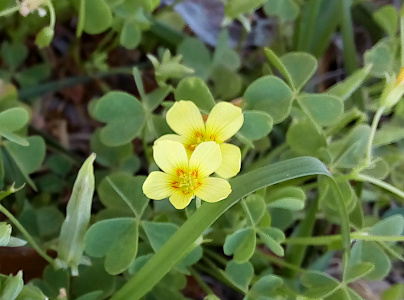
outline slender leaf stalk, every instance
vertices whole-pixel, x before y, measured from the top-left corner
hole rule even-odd
[[[372,154],[372,150],[373,142],[376,132],[378,125],[382,115],[386,108],[387,107],[382,106],[377,110],[372,122],[371,130],[369,138],[367,145],[366,154],[365,167],[367,167],[371,164]]]
[[[288,244],[311,245],[313,246],[317,245],[328,245],[334,242],[341,241],[341,235],[332,235],[330,236],[318,236],[314,237],[296,238],[288,238],[282,243]],[[354,240],[370,241],[381,242],[404,242],[404,236],[380,236],[370,235],[365,232],[355,232],[350,234],[350,237]]]
[[[295,273],[301,273],[306,272],[306,270],[297,266],[294,264],[290,263],[283,259],[275,256],[264,253],[263,252],[263,257],[264,257],[270,262],[273,264],[290,269],[291,270]]]
[[[46,3],[48,7],[50,16],[50,25],[48,25],[52,28],[54,28],[56,23],[56,15],[54,7],[51,1],[49,0]]]
[[[380,187],[398,196],[403,199],[404,199],[404,192],[401,190],[383,181],[373,177],[367,175],[361,174],[359,174],[352,178],[352,179],[364,182],[368,182]]]
[[[6,9],[2,11],[0,11],[0,17],[3,17],[11,14],[19,10],[19,6],[14,6],[16,7],[13,7]]]
[[[38,254],[48,262],[53,265],[55,265],[55,261],[48,255],[46,253],[35,241],[34,239],[28,232],[20,222],[7,210],[4,206],[0,205],[0,212],[2,212],[17,228],[25,237],[30,245],[36,250]]]
[[[306,237],[311,235],[313,230],[316,219],[316,214],[318,210],[319,197],[316,197],[309,207],[307,211],[307,216],[302,220],[297,228],[293,231],[293,236],[298,237]],[[289,262],[296,267],[300,267],[302,263],[306,253],[307,249],[307,245],[291,245],[287,248],[286,253],[285,260]],[[288,268],[287,273],[290,277],[294,277],[296,270]]]

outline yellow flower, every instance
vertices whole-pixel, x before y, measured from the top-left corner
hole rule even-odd
[[[168,198],[175,208],[182,209],[188,205],[194,196],[208,202],[216,202],[226,198],[231,193],[231,185],[223,178],[208,177],[222,164],[220,148],[218,144],[214,142],[208,142],[202,143],[196,147],[190,158],[188,158],[184,145],[176,141],[164,140],[155,143],[153,147],[153,156],[156,163],[164,172],[158,171],[151,172],[143,184],[143,192],[149,199],[160,200]]]
[[[156,141],[167,140],[173,140],[183,143],[189,157],[200,143],[208,141],[214,141],[220,145],[220,149],[222,156],[222,163],[216,172],[220,177],[227,178],[233,177],[240,171],[241,159],[241,150],[236,146],[225,142],[238,132],[244,121],[242,110],[230,103],[224,102],[217,103],[212,109],[205,123],[197,106],[191,101],[178,101],[168,110],[166,118],[168,124],[176,134],[169,134],[161,137]]]

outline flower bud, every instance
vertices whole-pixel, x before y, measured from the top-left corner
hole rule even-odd
[[[396,78],[396,80],[393,78],[388,79],[385,87],[382,93],[381,98],[381,104],[387,108],[391,108],[397,104],[404,94],[404,66]]]
[[[72,193],[66,209],[66,218],[62,225],[62,226],[59,238],[57,265],[64,268],[70,267],[73,275],[78,275],[78,266],[80,262],[82,262],[85,243],[85,234],[89,225],[91,214],[91,207],[94,190],[94,178],[93,163],[96,157],[94,153],[89,156],[80,169],[76,180],[74,184]]]

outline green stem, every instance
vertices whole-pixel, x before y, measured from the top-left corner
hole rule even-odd
[[[307,211],[306,217],[300,222],[299,226],[294,229],[292,236],[297,237],[306,237],[312,235],[313,230],[316,220],[316,214],[318,210],[319,200],[318,195],[311,204]],[[286,250],[285,260],[289,261],[293,266],[299,267],[302,265],[307,249],[307,245],[289,245]],[[294,277],[296,275],[295,272],[291,272],[289,269],[285,274],[290,277]]]
[[[404,257],[396,251],[388,246],[387,244],[383,243],[378,243],[381,247],[387,251],[390,255],[396,259],[401,261],[404,262]]]
[[[373,119],[371,127],[371,131],[367,145],[365,167],[367,167],[370,165],[372,157],[372,150],[373,142],[376,132],[380,119],[382,115],[386,108],[387,107],[382,106],[380,107],[379,107]]]
[[[244,201],[244,200],[243,198],[240,202],[242,207],[246,214],[247,214],[250,225],[251,226],[255,228],[254,220],[252,216],[248,207]]]
[[[287,262],[282,259],[272,255],[262,252],[262,250],[259,251],[263,254],[263,257],[273,264],[281,266],[289,269],[297,273],[303,273],[307,271],[291,263]]]
[[[235,285],[227,278],[224,271],[220,268],[210,259],[206,257],[202,259],[203,260],[213,272],[212,273],[213,276],[217,279],[224,283],[233,289],[240,292],[245,293],[246,291]]]
[[[249,146],[251,145],[245,144],[241,147],[241,161],[245,161],[244,160],[250,149],[253,149]]]
[[[352,178],[352,179],[364,182],[368,182],[380,187],[404,199],[404,192],[401,190],[383,181],[373,177],[367,175],[361,174],[357,174],[357,175]]]
[[[41,247],[37,244],[33,238],[26,230],[18,220],[7,210],[4,206],[0,205],[0,212],[2,212],[18,229],[25,237],[29,243],[37,252],[40,255],[48,262],[53,265],[55,265],[54,261],[51,257],[47,255],[45,251],[41,249]]]
[[[153,162],[152,161],[150,153],[150,149],[148,145],[146,137],[147,135],[147,126],[145,126],[142,131],[142,142],[143,152],[146,159],[149,164]]]
[[[328,245],[334,242],[340,241],[342,235],[333,235],[331,236],[318,236],[314,237],[294,238],[288,238],[282,243],[287,244],[293,244],[308,245],[315,246],[324,245]],[[404,236],[380,236],[370,235],[366,232],[355,232],[350,234],[351,239],[356,240],[368,241],[383,242],[400,242],[404,241]]]
[[[46,3],[46,4],[48,7],[50,15],[50,24],[49,26],[54,29],[55,28],[56,18],[55,10],[53,5],[51,1],[49,0]]]
[[[200,263],[195,265],[196,268],[212,277],[221,282],[227,286],[235,291],[240,292],[244,292],[230,282],[223,274],[222,270],[218,269],[214,264],[214,263],[205,257],[201,259],[204,264]],[[207,266],[203,265],[206,264]]]
[[[201,199],[198,197],[197,196],[195,200],[197,201],[195,201],[196,205],[196,207],[197,209],[201,207],[202,203],[201,204]]]
[[[205,282],[202,278],[197,271],[196,271],[191,267],[189,267],[189,270],[192,276],[198,283],[200,287],[204,290],[207,295],[215,295],[215,294],[211,289]]]
[[[9,8],[4,10],[0,12],[0,17],[6,16],[15,12],[19,10],[19,6],[14,6],[16,7]]]
[[[206,254],[217,262],[221,264],[224,268],[227,265],[228,261],[223,257],[214,251],[210,249],[205,247],[203,250],[205,254]]]

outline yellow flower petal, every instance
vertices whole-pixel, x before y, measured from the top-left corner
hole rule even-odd
[[[155,141],[155,143],[165,140],[176,141],[181,143],[184,144],[187,142],[186,138],[182,136],[174,134],[167,134],[162,136]]]
[[[231,186],[225,179],[219,178],[210,177],[203,179],[202,184],[195,192],[196,196],[205,201],[210,202],[217,202],[221,200],[226,198],[231,192]]]
[[[197,106],[191,101],[178,101],[169,109],[166,116],[166,120],[171,129],[178,134],[183,136],[187,139],[191,139],[197,133],[205,133],[205,126],[201,115]]]
[[[233,104],[225,102],[220,102],[214,106],[210,113],[206,122],[206,134],[210,139],[214,140],[219,143],[222,143],[227,140],[239,131],[244,121],[244,117],[240,108],[233,105]]]
[[[241,162],[241,153],[240,148],[234,145],[226,143],[220,144],[220,146],[222,157],[222,163],[220,167],[216,170],[216,174],[223,178],[228,178],[232,177],[236,175],[240,172]]]
[[[177,141],[183,144],[185,147],[187,154],[188,158],[190,158],[193,151],[188,145],[189,145],[189,140],[182,136],[174,134],[167,134],[162,136],[155,141],[155,143],[161,141],[166,140]]]
[[[199,178],[203,178],[208,176],[217,170],[220,166],[222,162],[221,154],[219,145],[215,142],[212,141],[208,142],[204,142],[198,145],[195,150],[192,154],[189,163],[189,168],[190,172],[197,170]]]
[[[160,171],[150,172],[143,185],[143,193],[150,199],[159,200],[164,199],[170,196],[174,192],[170,185],[172,180],[171,176]]]
[[[178,169],[183,169],[181,170],[187,169],[188,165],[188,159],[187,154],[184,147],[182,143],[174,141],[167,140],[163,140],[158,142],[154,144],[153,149],[153,156],[156,163],[164,172],[172,175],[176,174]]]
[[[182,209],[189,205],[190,201],[192,200],[193,196],[192,194],[185,194],[185,195],[182,193],[177,191],[173,191],[175,192],[170,196],[169,200],[176,209]]]

